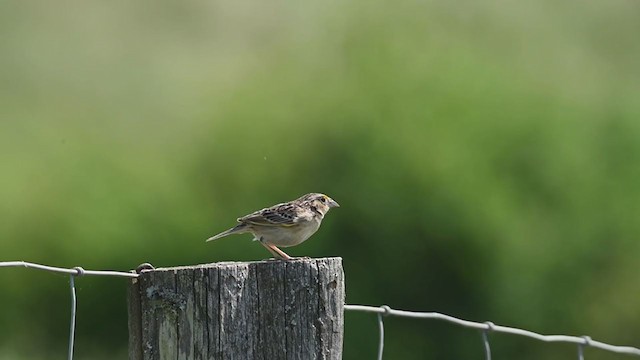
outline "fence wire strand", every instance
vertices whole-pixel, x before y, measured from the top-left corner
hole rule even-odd
[[[138,277],[138,273],[104,270],[85,270],[81,267],[67,268],[56,267],[21,261],[10,261],[8,262],[0,262],[0,267],[21,267],[32,268],[51,272],[83,276],[81,275],[100,276],[116,276],[134,278]]]
[[[487,324],[488,328],[483,330],[482,331],[482,336],[485,352],[485,356],[486,360],[491,360],[491,350],[489,341],[488,337],[489,333],[493,328],[493,326],[494,326],[492,322],[488,322],[484,323]]]
[[[481,323],[461,319],[451,316],[435,312],[418,312],[392,309],[385,305],[380,307],[361,305],[345,305],[344,309],[350,311],[358,311],[375,313],[379,315],[389,315],[412,318],[423,319],[434,319],[443,320],[460,326],[479,330],[483,331],[483,339],[485,350],[486,358],[491,360],[491,354],[487,332],[503,333],[527,337],[544,342],[554,342],[578,344],[578,359],[584,360],[584,348],[591,347],[615,353],[640,356],[640,349],[629,346],[617,346],[594,340],[587,336],[580,337],[564,335],[545,335],[522,329],[504,326],[496,325],[490,322]]]
[[[75,336],[77,302],[77,298],[75,284],[75,278],[79,276],[83,276],[87,275],[92,276],[110,276],[134,278],[138,277],[137,273],[114,271],[92,270],[86,270],[81,267],[67,268],[56,267],[21,261],[10,261],[8,262],[0,262],[0,268],[9,267],[22,267],[35,269],[57,273],[68,274],[69,276],[71,301],[70,322],[70,329],[68,349],[68,360],[73,360]]]
[[[379,329],[379,336],[378,353],[377,360],[382,360],[383,358],[384,344],[384,323],[382,318],[383,314],[377,314],[378,323]]]
[[[73,360],[74,345],[75,333],[76,313],[77,303],[76,292],[75,288],[74,279],[76,275],[69,275],[70,279],[71,301],[71,315],[70,328],[69,343],[68,356],[68,360]]]
[[[378,322],[379,331],[378,360],[382,360],[383,356],[385,335],[383,318],[390,315],[410,318],[443,320],[464,327],[480,330],[485,351],[485,359],[491,360],[491,350],[489,340],[489,333],[503,333],[526,337],[545,342],[556,342],[576,344],[578,349],[578,360],[584,360],[584,349],[588,346],[615,353],[640,356],[640,349],[629,346],[617,346],[594,340],[587,336],[580,337],[563,335],[544,335],[527,330],[504,326],[495,325],[491,322],[480,323],[461,319],[452,316],[434,312],[418,312],[393,309],[386,305],[381,306],[351,305],[345,304],[344,309],[348,311],[356,311],[376,313]],[[75,284],[75,278],[81,276],[108,276],[132,278],[136,278],[140,275],[135,272],[131,272],[95,270],[86,270],[81,267],[65,268],[44,265],[22,261],[0,262],[0,268],[9,267],[22,267],[69,275],[71,298],[71,311],[68,360],[73,360],[75,335],[77,300]],[[142,264],[146,267],[150,264]]]

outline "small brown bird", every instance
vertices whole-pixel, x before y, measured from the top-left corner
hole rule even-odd
[[[255,240],[259,241],[265,248],[277,258],[288,260],[292,258],[276,246],[288,247],[297,245],[305,241],[317,231],[326,213],[333,207],[339,207],[338,203],[326,195],[318,193],[309,193],[295,200],[260,210],[237,219],[239,224],[232,228],[209,238],[205,241],[212,241],[233,234],[253,233]]]

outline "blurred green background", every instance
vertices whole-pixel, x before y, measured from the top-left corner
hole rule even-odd
[[[204,239],[233,225],[237,216],[311,192],[326,192],[343,206],[329,214],[319,232],[309,241],[288,251],[293,256],[343,256],[349,304],[389,305],[398,309],[436,311],[468,319],[524,328],[543,333],[586,335],[610,343],[640,346],[639,268],[640,200],[640,3],[632,1],[362,1],[223,1],[1,2],[0,15],[0,261],[23,260],[57,266],[128,270],[143,262],[166,266],[267,258],[269,254],[246,235],[206,244]],[[0,270],[0,360],[65,358],[69,310],[68,277],[31,270]],[[126,279],[86,277],[78,279],[77,359],[127,358]],[[480,333],[436,321],[388,318],[385,354],[388,359],[482,359],[483,352]],[[575,346],[545,344],[512,336],[492,335],[493,355],[502,359],[565,359],[575,357]],[[346,313],[344,359],[374,359],[377,347],[377,325],[373,314]],[[591,359],[627,359],[589,348],[585,355]]]

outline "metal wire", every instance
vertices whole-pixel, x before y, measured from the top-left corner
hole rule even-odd
[[[380,314],[377,314],[379,330],[379,340],[378,351],[378,355],[377,360],[382,360],[383,358],[384,342],[384,325],[382,317],[384,315]]]
[[[384,344],[384,329],[383,316],[384,316],[388,315],[390,310],[391,310],[389,306],[385,305],[384,305],[380,307],[383,311],[382,313],[378,313],[377,315],[378,319],[379,331],[379,335],[378,356],[378,360],[382,360],[383,358]]]
[[[73,268],[65,268],[55,267],[44,265],[21,261],[11,261],[9,262],[0,262],[0,267],[22,267],[31,268],[53,272],[74,275],[110,276],[118,276],[125,277],[134,278],[138,277],[138,274],[134,273],[115,271],[91,270],[82,270],[82,274],[80,274],[79,267]]]
[[[68,353],[68,360],[73,360],[75,336],[77,301],[75,282],[75,277],[87,275],[98,276],[112,276],[134,278],[138,277],[137,273],[122,272],[116,271],[85,270],[81,267],[67,268],[62,268],[20,261],[12,261],[8,262],[0,262],[0,268],[5,267],[23,267],[36,269],[50,272],[68,274],[70,278],[71,306],[70,332],[69,336]]]
[[[584,347],[592,347],[615,353],[640,356],[640,349],[629,346],[617,346],[594,340],[587,336],[580,337],[563,335],[545,335],[522,329],[496,325],[490,322],[481,323],[461,319],[451,316],[435,312],[417,312],[392,309],[385,305],[378,307],[362,305],[351,305],[345,304],[344,309],[350,311],[358,311],[376,313],[378,317],[379,335],[378,360],[382,360],[384,347],[384,327],[383,316],[389,315],[413,318],[442,320],[465,327],[481,330],[485,352],[486,359],[491,360],[491,351],[488,336],[489,332],[503,333],[527,337],[546,342],[558,342],[578,344],[578,360],[584,360]],[[63,268],[44,265],[21,261],[11,261],[7,262],[0,262],[0,267],[23,267],[70,275],[71,307],[71,313],[68,360],[72,360],[74,348],[76,317],[77,299],[75,285],[75,277],[87,275],[98,276],[111,276],[133,278],[139,277],[138,273],[128,272],[93,270],[85,270],[81,267],[69,268]]]
[[[583,347],[593,347],[615,353],[640,356],[640,349],[629,346],[617,346],[594,340],[585,336],[581,337],[562,335],[544,335],[530,331],[516,328],[464,320],[451,316],[435,312],[417,312],[391,309],[385,306],[379,307],[360,305],[345,305],[344,310],[355,311],[370,312],[378,314],[384,314],[411,318],[443,320],[461,326],[486,331],[516,335],[532,338],[544,342],[555,342],[568,343],[580,345],[579,348],[581,352]],[[485,350],[487,350],[488,339],[485,345]],[[578,356],[582,356],[580,352]]]
[[[70,277],[71,301],[71,313],[70,330],[69,341],[68,360],[72,360],[73,358],[74,343],[75,333],[76,313],[77,303],[74,279],[76,275],[71,274]]]
[[[578,359],[580,360],[584,360],[584,347],[586,346],[590,346],[592,342],[592,339],[588,336],[582,336],[582,338],[584,341],[584,343],[578,344]]]
[[[489,327],[486,329],[482,330],[482,334],[483,342],[485,350],[485,356],[486,360],[491,360],[491,351],[490,344],[488,339],[488,335],[489,331],[493,330],[494,324],[491,322],[485,322],[485,324]]]

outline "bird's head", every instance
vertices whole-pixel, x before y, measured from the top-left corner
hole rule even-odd
[[[339,207],[340,205],[334,200],[328,196],[324,194],[318,193],[312,193],[302,196],[299,200],[303,201],[314,207],[323,215],[324,215],[328,212],[330,208]]]

